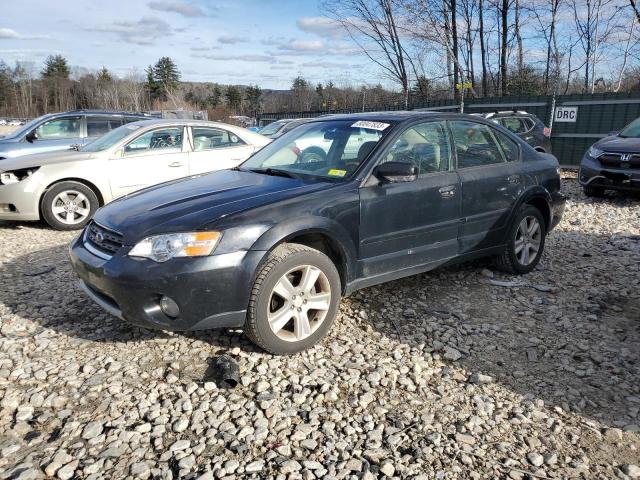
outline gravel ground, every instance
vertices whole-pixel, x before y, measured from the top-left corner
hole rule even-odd
[[[0,478],[184,478],[370,479],[377,478],[640,478],[640,199],[614,195],[602,200],[586,200],[571,178],[564,181],[570,199],[563,222],[548,238],[546,254],[536,271],[522,278],[493,272],[488,262],[468,264],[365,289],[343,300],[339,317],[327,340],[310,351],[290,357],[274,357],[258,351],[236,331],[173,334],[134,328],[104,313],[81,294],[66,259],[66,247],[73,234],[54,232],[40,225],[0,224]],[[211,378],[210,358],[225,351],[239,360],[242,378],[236,389],[218,389]]]

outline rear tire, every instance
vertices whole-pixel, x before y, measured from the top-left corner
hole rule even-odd
[[[546,235],[546,227],[542,213],[535,207],[527,204],[522,206],[515,217],[508,235],[508,242],[502,254],[495,259],[495,264],[498,269],[511,274],[526,274],[533,270],[540,261],[544,250]]]
[[[337,314],[341,293],[340,277],[336,268],[331,259],[319,251],[300,244],[282,244],[270,253],[260,269],[255,281],[251,295],[244,329],[245,333],[256,345],[273,354],[292,354],[311,347],[320,341],[329,330]]]
[[[90,220],[99,206],[99,202],[97,197],[93,190],[83,183],[72,181],[63,181],[52,186],[43,196],[41,202],[41,209],[42,215],[47,224],[56,230],[67,231],[80,229],[84,227]]]
[[[582,188],[586,197],[594,197],[599,198],[604,197],[605,193],[605,189],[601,187],[591,186],[592,185],[587,185]]]

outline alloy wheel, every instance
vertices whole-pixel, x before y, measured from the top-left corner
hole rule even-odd
[[[82,193],[76,190],[66,190],[59,193],[53,200],[51,206],[51,210],[55,217],[61,222],[68,225],[73,225],[81,223],[86,220],[90,213],[91,207],[89,199]]]
[[[514,246],[517,259],[520,264],[524,266],[532,264],[538,255],[542,240],[542,228],[537,218],[533,216],[527,216],[521,220],[516,233],[516,237]]]
[[[290,270],[278,280],[272,290],[269,301],[268,322],[272,332],[280,339],[291,342],[301,341],[313,334],[322,324],[327,316],[331,303],[331,288],[327,276],[317,267],[310,265],[301,265]]]

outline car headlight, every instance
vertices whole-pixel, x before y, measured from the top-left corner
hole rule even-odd
[[[10,171],[0,173],[0,184],[7,185],[19,182],[30,176],[37,171],[40,167],[29,167],[31,168],[26,168]]]
[[[220,232],[212,231],[207,232],[196,232],[165,234],[148,237],[137,243],[134,247],[128,254],[128,256],[149,258],[157,262],[164,262],[172,258],[179,257],[196,257],[209,255],[215,248],[221,236]]]
[[[589,156],[593,158],[597,158],[598,157],[604,153],[603,150],[600,149],[594,146],[591,146],[587,152]]]

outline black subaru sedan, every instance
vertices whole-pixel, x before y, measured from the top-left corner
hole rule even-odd
[[[140,191],[104,206],[70,247],[71,260],[87,295],[112,314],[137,325],[170,330],[191,330],[242,326],[249,337],[267,351],[280,354],[296,352],[314,345],[328,332],[337,314],[341,297],[361,288],[423,272],[437,267],[479,257],[493,256],[498,267],[510,273],[527,274],[542,258],[547,233],[559,222],[564,208],[557,159],[551,155],[539,153],[511,132],[485,119],[466,115],[419,112],[398,112],[324,117],[302,124],[253,155],[238,168],[180,179]]]
[[[590,147],[583,157],[580,167],[579,180],[586,196],[602,196],[606,190],[632,191],[640,192],[640,117],[618,132],[613,132],[608,136],[600,140]]]

